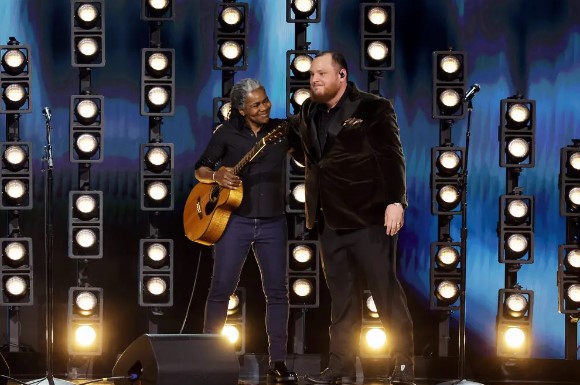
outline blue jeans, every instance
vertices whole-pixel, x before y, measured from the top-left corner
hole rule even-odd
[[[284,216],[280,216],[269,218],[247,218],[232,214],[222,237],[214,246],[214,257],[213,274],[205,311],[204,333],[220,334],[225,323],[229,298],[234,292],[239,282],[241,271],[250,247],[251,247],[258,263],[262,281],[262,286],[266,299],[266,330],[268,337],[270,361],[286,361],[287,328],[289,308],[286,252],[287,230],[286,220]]]

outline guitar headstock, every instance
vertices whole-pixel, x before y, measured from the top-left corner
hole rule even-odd
[[[270,144],[277,141],[286,135],[287,130],[288,126],[288,122],[287,121],[283,121],[274,129],[266,135],[263,139],[265,144]]]

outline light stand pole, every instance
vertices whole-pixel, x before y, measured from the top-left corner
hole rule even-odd
[[[463,213],[462,217],[461,240],[461,274],[459,328],[459,351],[458,374],[458,379],[441,383],[438,385],[483,385],[483,384],[464,379],[465,373],[465,368],[466,354],[465,350],[466,330],[466,297],[466,249],[467,227],[467,187],[468,165],[468,156],[470,136],[471,114],[473,109],[472,100],[473,96],[468,101],[468,109],[467,122],[466,139],[464,159],[465,168],[463,173],[462,182],[462,206]]]

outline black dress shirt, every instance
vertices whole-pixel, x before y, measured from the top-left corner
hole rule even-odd
[[[241,204],[235,212],[241,216],[253,218],[261,218],[272,217],[284,214],[285,198],[285,161],[289,146],[287,137],[283,136],[279,141],[269,144],[249,163],[244,167],[238,175],[242,179],[243,193],[243,199]],[[215,131],[207,147],[195,166],[196,170],[202,166],[207,166],[216,171],[220,166],[233,167],[265,136],[283,122],[281,119],[272,119],[255,136],[250,128],[246,126],[243,120],[238,119],[226,122]]]
[[[341,97],[336,105],[329,110],[328,110],[326,105],[322,103],[318,105],[315,113],[314,120],[317,130],[319,143],[321,149],[321,153],[324,152],[328,131],[328,127],[332,119],[337,113],[340,109],[344,103],[344,101],[348,95],[350,91],[350,87],[347,87],[344,93]]]

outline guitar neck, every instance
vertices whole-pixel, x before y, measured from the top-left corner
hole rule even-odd
[[[265,143],[264,139],[261,139],[243,158],[239,161],[233,169],[233,173],[236,175],[264,148],[266,144]]]

